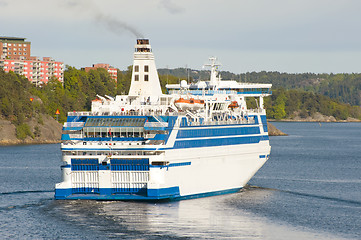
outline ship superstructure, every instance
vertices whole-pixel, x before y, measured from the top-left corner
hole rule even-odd
[[[217,69],[219,65],[214,58],[210,58],[211,75],[209,80],[190,84],[183,80],[178,84],[167,84],[168,94],[162,94],[153,54],[148,39],[138,39],[135,48],[131,86],[128,95],[110,96],[100,96],[92,102],[91,112],[69,112],[66,124],[64,122],[61,148],[63,153],[62,182],[56,184],[55,199],[137,200],[183,199],[235,192],[242,188],[256,172],[269,158],[270,150],[265,109],[263,105],[263,98],[270,95],[271,84],[252,84],[221,80]],[[247,109],[246,97],[258,98],[256,109]]]

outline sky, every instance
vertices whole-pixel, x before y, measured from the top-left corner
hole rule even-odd
[[[0,0],[0,36],[24,37],[31,42],[33,56],[49,56],[66,64],[79,68],[98,63],[107,63],[122,70],[132,65],[134,48],[137,38],[149,38],[158,68],[167,68],[188,67],[194,69],[201,69],[211,56],[215,56],[222,65],[221,70],[237,73],[268,71],[275,71],[293,73],[311,72],[318,73],[361,73],[361,0],[181,0],[57,0]]]

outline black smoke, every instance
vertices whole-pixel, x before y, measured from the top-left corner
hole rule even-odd
[[[140,33],[135,27],[130,24],[126,22],[116,18],[108,14],[101,12],[93,2],[89,0],[84,1],[80,0],[68,0],[65,7],[77,11],[88,14],[93,18],[95,22],[102,25],[113,33],[120,35],[125,33],[129,33],[138,38],[144,38],[143,34]]]

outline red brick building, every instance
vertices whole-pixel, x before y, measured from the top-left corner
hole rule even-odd
[[[31,42],[25,41],[25,38],[9,37],[0,37],[0,58],[17,59],[28,59],[31,55]]]
[[[112,67],[108,64],[99,63],[97,64],[93,64],[93,66],[91,67],[86,67],[83,69],[87,72],[92,69],[103,68],[107,70],[110,75],[110,76],[113,80],[117,81],[117,69]]]
[[[25,42],[25,38],[7,37],[0,37],[0,51],[1,55],[0,60],[0,68],[3,68],[5,72],[13,71],[18,74],[23,75],[30,81],[38,86],[40,86],[45,83],[46,84],[52,77],[56,77],[59,81],[63,82],[64,78],[63,75],[64,67],[64,63],[56,61],[49,57],[44,57],[41,61],[41,59],[37,57],[31,56],[31,42]]]

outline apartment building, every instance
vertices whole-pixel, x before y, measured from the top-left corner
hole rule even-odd
[[[64,78],[63,74],[64,70],[64,63],[55,60],[49,57],[45,57],[41,60],[39,57],[31,56],[31,42],[25,41],[25,38],[9,37],[0,37],[0,49],[2,50],[0,60],[0,68],[3,68],[5,72],[13,71],[18,74],[23,75],[30,81],[38,86],[45,84],[53,77],[57,78],[59,81],[63,82]]]

